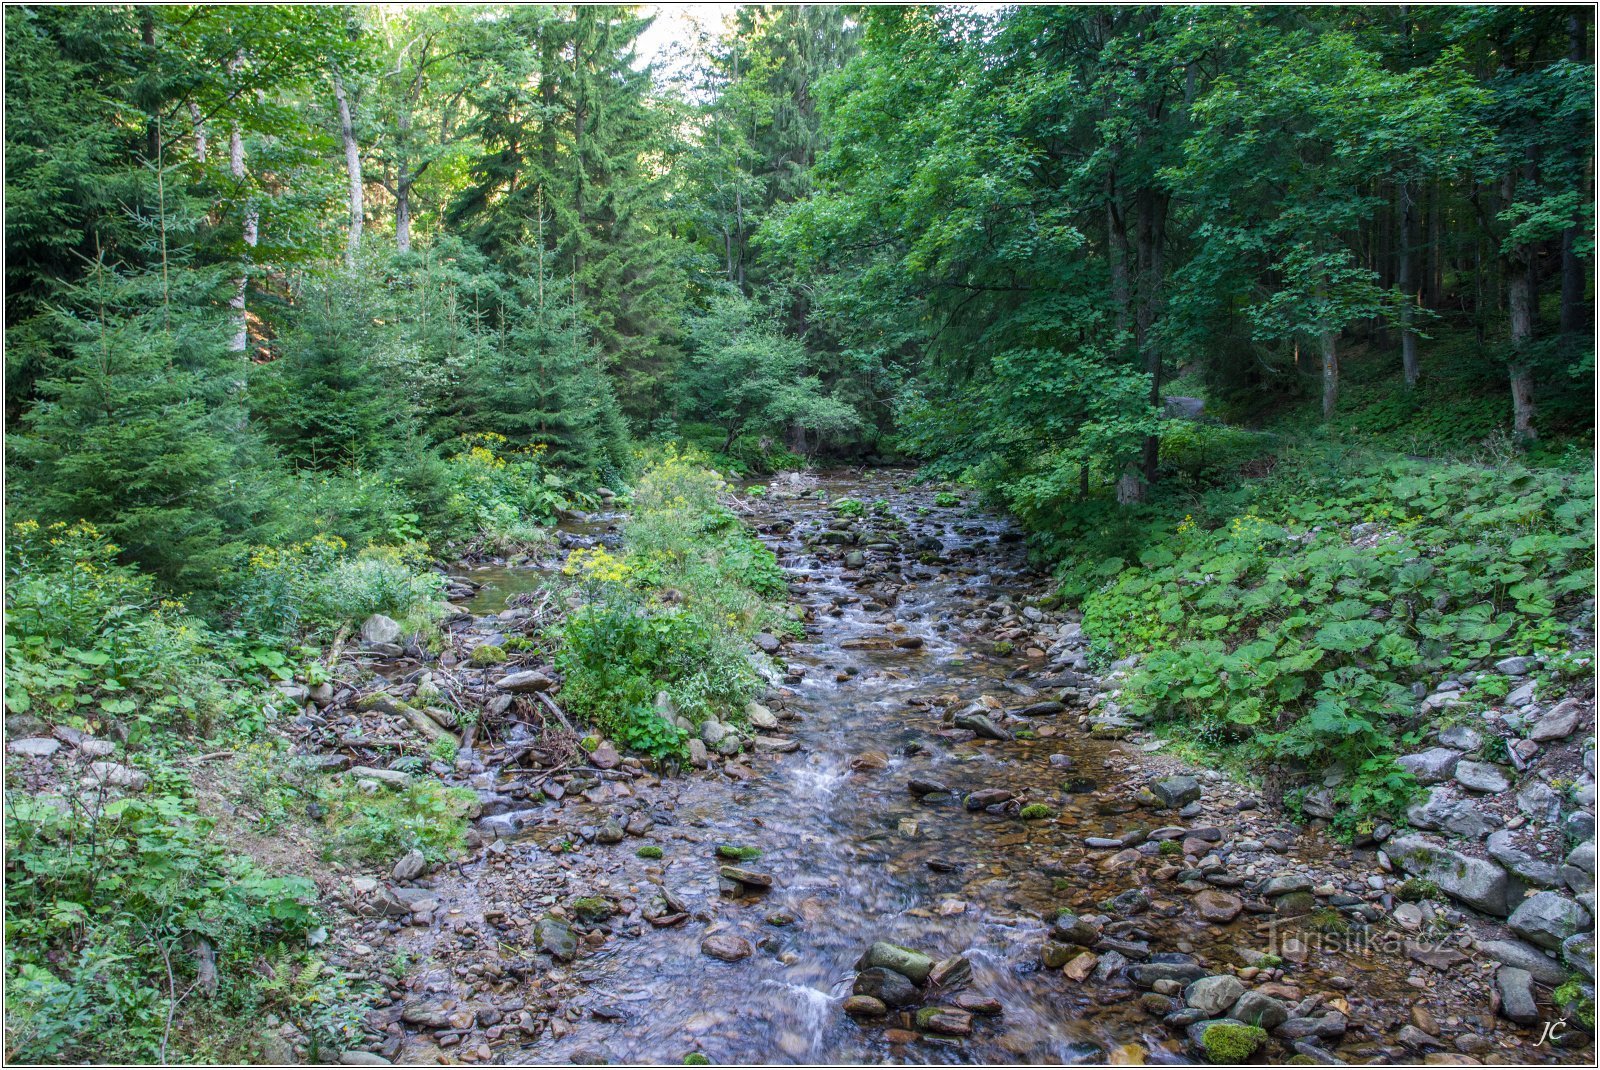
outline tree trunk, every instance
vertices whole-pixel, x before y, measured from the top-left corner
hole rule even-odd
[[[1145,369],[1151,378],[1149,400],[1152,407],[1161,407],[1162,365],[1160,350],[1155,338],[1154,327],[1159,312],[1164,269],[1164,246],[1168,196],[1154,190],[1142,190],[1137,198],[1137,233],[1139,268],[1138,288],[1139,296],[1136,318],[1138,342]],[[1145,484],[1156,483],[1159,460],[1159,436],[1152,434],[1146,436],[1143,446],[1142,468]]]
[[[1578,334],[1583,332],[1591,321],[1584,307],[1585,270],[1576,250],[1578,227],[1567,227],[1561,237],[1561,298],[1559,327],[1562,334]],[[1582,18],[1575,8],[1568,16],[1569,59],[1576,64],[1584,64],[1586,38]],[[1589,147],[1574,139],[1576,162],[1580,174],[1586,172],[1585,155]]]
[[[194,130],[195,153],[197,161],[202,164],[207,163],[208,151],[208,139],[204,128],[202,114],[197,103],[191,101],[188,106]]]
[[[1126,231],[1116,205],[1114,182],[1108,178],[1107,220],[1108,248],[1112,296],[1116,327],[1119,332],[1126,332],[1130,326],[1129,248]]]
[[[412,219],[411,202],[412,185],[416,178],[409,166],[407,158],[411,125],[410,104],[408,100],[401,100],[398,110],[397,122],[400,150],[396,167],[395,195],[396,199],[395,219],[397,252],[403,254],[411,250],[411,223]]]
[[[1533,282],[1528,264],[1512,263],[1507,282],[1507,289],[1512,355],[1509,367],[1509,375],[1513,408],[1513,434],[1520,440],[1533,442],[1537,437],[1534,421],[1535,414],[1531,371],[1525,362],[1525,350],[1533,337]]]
[[[337,106],[341,137],[344,149],[349,187],[349,224],[346,255],[347,264],[353,268],[358,257],[364,218],[363,189],[360,150],[354,133],[351,111],[341,77],[335,67],[333,74],[333,83]]]
[[[1420,373],[1418,350],[1418,336],[1414,326],[1417,301],[1415,274],[1415,249],[1418,211],[1414,196],[1414,187],[1407,182],[1399,185],[1399,219],[1397,284],[1403,296],[1400,310],[1402,358],[1405,385],[1408,390],[1416,387]]]
[[[1330,330],[1323,330],[1319,336],[1321,359],[1322,389],[1322,413],[1324,420],[1331,419],[1336,407],[1339,387],[1339,370],[1337,350],[1337,332]]]
[[[228,345],[231,352],[245,353],[248,348],[247,289],[252,258],[248,250],[254,249],[258,242],[258,213],[253,192],[247,192],[242,231],[242,238],[247,250],[241,261],[241,274],[235,279],[235,292],[229,303],[234,324],[234,333]],[[230,172],[235,181],[243,186],[247,180],[243,136],[236,119],[230,128]],[[241,52],[230,65],[231,71],[237,71],[244,61]]]
[[[1441,202],[1444,196],[1443,185],[1435,182],[1428,206],[1428,257],[1426,294],[1425,303],[1428,308],[1438,309],[1443,302],[1443,270],[1444,258]]]

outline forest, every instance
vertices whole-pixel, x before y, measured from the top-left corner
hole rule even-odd
[[[754,791],[797,749],[860,776],[891,766],[907,842],[976,813],[1054,838],[1011,850],[1035,884],[1050,984],[1127,978],[1166,1008],[1177,1051],[1219,1062],[1350,1055],[1324,1024],[1343,995],[1247,1019],[1239,1005],[1297,1005],[1281,948],[1224,974],[1240,993],[1211,1007],[1213,969],[1142,983],[1105,966],[1151,936],[1107,907],[1118,890],[1040,861],[1107,836],[1201,903],[1282,874],[1189,835],[1101,830],[1111,802],[1077,817],[1065,767],[1106,793],[1127,753],[1144,756],[1146,825],[1221,823],[1181,808],[1243,798],[1397,876],[1334,891],[1321,878],[1258,893],[1267,913],[1302,895],[1323,936],[1419,910],[1448,928],[1466,906],[1512,927],[1496,974],[1428,980],[1439,1007],[1478,1000],[1507,1061],[1589,1058],[1538,1038],[1537,1020],[1593,1021],[1595,13],[1587,6],[1459,5],[10,5],[5,16],[5,1055],[9,1062],[450,1061],[939,1062],[930,1035],[993,1063],[1114,1058],[1138,1031],[1074,1012],[1033,1047],[1007,1047],[973,988],[947,1004],[861,895],[818,950],[714,933],[684,946],[690,962],[862,957],[829,1025],[794,1026],[781,1006],[740,1038],[691,1030],[664,1049],[566,977],[577,949],[683,938],[706,917],[652,862],[682,848],[648,792]],[[1407,1017],[1403,975],[1358,1055],[1476,1054],[1465,1026]],[[708,840],[724,915],[770,889],[779,842]],[[649,991],[701,1012],[749,984],[657,967]],[[451,879],[481,888],[473,965],[449,957]],[[1008,1010],[1057,1001],[1032,977],[978,977]],[[865,787],[828,842],[878,842]],[[1179,760],[1232,779],[1166,807]],[[1009,782],[983,763],[1007,746],[1055,780]],[[905,894],[986,911],[977,891],[936,893],[919,867]],[[766,918],[792,941],[817,922],[799,898]],[[638,893],[597,891],[620,840]],[[939,741],[894,751],[891,705]],[[980,749],[924,772],[898,764],[966,745]],[[477,987],[445,999],[428,978],[453,971]],[[548,970],[544,1004],[505,993]],[[1482,864],[1498,892],[1455,887]],[[932,924],[896,937],[929,945],[949,934]]]

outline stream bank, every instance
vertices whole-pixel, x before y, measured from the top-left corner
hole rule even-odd
[[[805,639],[775,647],[769,722],[733,754],[708,754],[703,776],[664,776],[607,748],[576,764],[537,804],[482,816],[468,861],[394,882],[357,878],[347,889],[365,959],[404,964],[379,974],[394,1002],[371,1017],[381,1057],[404,1062],[770,1062],[1180,1062],[1248,1043],[1259,1060],[1587,1062],[1543,1037],[1559,964],[1487,919],[1407,884],[1376,846],[1346,848],[1291,823],[1256,792],[1211,770],[1192,770],[1106,713],[1117,676],[1091,677],[1076,623],[1039,605],[1046,579],[1028,569],[1019,532],[1000,519],[945,505],[903,471],[775,480],[747,518],[779,555],[808,618]],[[868,950],[880,942],[909,948],[944,967],[944,987],[904,989]],[[1522,956],[1531,1008],[1508,1003],[1499,951]],[[1271,1035],[1207,1028],[1233,1017],[1268,1027]],[[491,797],[506,775],[492,769],[473,785]],[[470,627],[487,636],[499,621],[480,615]]]

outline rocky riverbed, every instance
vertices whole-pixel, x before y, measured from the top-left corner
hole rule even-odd
[[[500,763],[521,736],[479,745],[449,772],[476,789],[483,806],[468,859],[435,872],[402,858],[393,873],[348,879],[338,894],[350,913],[339,953],[378,978],[391,1002],[373,1013],[371,1050],[346,1052],[345,1062],[903,1062],[1002,1063],[1223,1061],[1589,1063],[1589,1036],[1551,1003],[1552,989],[1593,970],[1593,790],[1574,807],[1571,783],[1593,783],[1592,702],[1578,704],[1568,736],[1543,741],[1561,784],[1528,777],[1499,804],[1475,803],[1482,834],[1452,841],[1444,818],[1400,839],[1378,828],[1363,846],[1345,847],[1291,821],[1256,789],[1172,758],[1116,712],[1117,672],[1092,677],[1077,623],[1053,607],[1013,528],[911,483],[909,472],[824,479],[780,478],[750,504],[750,519],[787,567],[807,625],[803,640],[763,637],[772,685],[745,725],[704,728],[689,771],[655,771],[609,747],[549,756],[537,777]],[[1525,843],[1530,823],[1588,832],[1551,862],[1544,889],[1494,860]],[[518,625],[515,612],[478,600],[460,626],[465,649]],[[1459,776],[1486,743],[1457,734],[1437,740],[1457,790],[1493,800]],[[516,681],[491,666],[476,685],[494,696],[542,694],[549,680]],[[844,497],[866,504],[860,516],[831,504]]]

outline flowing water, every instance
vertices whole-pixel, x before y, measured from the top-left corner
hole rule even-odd
[[[823,482],[827,495],[886,500],[907,525],[901,549],[870,554],[903,587],[892,610],[861,594],[858,573],[806,550],[806,540],[835,516],[817,497],[760,504],[754,521],[792,576],[795,597],[810,609],[809,633],[777,656],[805,673],[776,704],[801,715],[788,726],[802,750],[758,765],[755,779],[695,778],[674,782],[673,831],[694,844],[668,841],[666,881],[701,915],[676,928],[644,929],[638,939],[614,939],[570,968],[587,986],[587,1013],[563,1036],[500,1046],[494,1061],[512,1064],[563,1062],[588,1049],[617,1062],[681,1063],[686,1053],[699,1051],[715,1063],[1061,1063],[1134,1060],[1186,1062],[1182,1049],[1124,980],[1077,984],[1038,962],[1046,922],[1065,904],[1082,910],[1141,883],[1150,891],[1151,909],[1123,924],[1120,938],[1149,941],[1153,950],[1194,952],[1210,963],[1234,962],[1231,945],[1265,946],[1262,924],[1247,914],[1228,927],[1211,926],[1194,917],[1181,896],[1130,872],[1106,873],[1082,838],[1164,823],[1161,816],[1133,810],[1132,796],[1148,780],[1132,750],[1089,738],[1062,716],[1048,738],[997,742],[940,737],[939,709],[987,694],[1006,697],[1007,676],[1030,664],[1029,679],[1046,672],[1041,661],[989,655],[987,643],[968,642],[981,611],[1005,593],[1040,593],[1040,578],[1027,572],[1020,544],[1002,520],[932,507],[933,491],[913,486],[902,472]],[[840,1012],[860,953],[876,939],[909,945],[938,958],[964,953],[975,967],[971,990],[1002,1002],[1003,1015],[975,1018],[972,1036],[944,1039],[899,1032],[903,1018],[860,1023]],[[998,786],[1061,810],[1057,822],[965,811],[957,797],[918,799],[905,789],[911,775],[961,791]],[[1336,971],[1355,976],[1363,991],[1389,990],[1405,1015],[1405,966],[1353,955],[1339,962],[1307,962],[1292,977],[1310,993]],[[711,848],[720,843],[756,847],[776,886],[760,898],[719,897]],[[758,947],[749,959],[727,964],[700,953],[701,940],[713,932],[737,933]],[[883,636],[922,638],[919,650],[860,649],[849,642]],[[856,769],[854,758],[881,751],[887,767]],[[937,539],[942,561],[920,564]],[[632,854],[633,840],[610,850]]]

